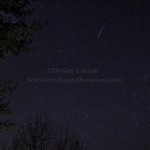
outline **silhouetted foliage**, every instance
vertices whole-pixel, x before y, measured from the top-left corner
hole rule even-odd
[[[0,80],[0,116],[4,115],[8,115],[12,113],[11,112],[8,106],[10,105],[8,104],[10,103],[6,102],[7,95],[8,96],[16,89],[17,85],[18,84],[15,84],[11,81],[4,81]],[[1,119],[0,124],[0,130],[3,130],[8,128],[9,127],[13,126],[15,124],[9,121],[10,120],[2,121]]]
[[[32,15],[33,11],[32,4],[33,0],[0,0],[0,59],[5,58],[6,54],[10,53],[15,54],[19,54],[20,52],[33,50],[32,49],[34,48],[31,46],[32,36],[33,36],[35,32],[39,31],[45,24],[46,23],[42,23],[35,21],[34,21],[30,24],[26,21],[27,17],[31,15]],[[8,103],[4,101],[7,96],[12,93],[12,91],[17,87],[15,86],[9,85],[12,84],[8,81],[9,82],[2,82],[1,77],[0,80],[0,116],[7,114],[11,112],[9,108],[8,107]],[[2,122],[4,121],[0,122],[0,130],[10,126],[14,124],[8,121],[4,122]]]
[[[37,31],[39,31],[45,24],[44,22],[43,24],[34,20],[30,25],[26,20],[28,16],[32,15],[33,11],[32,7],[31,9],[32,0],[1,0],[0,3],[0,58],[4,58],[6,54],[10,53],[14,54],[18,54],[21,52],[25,51],[29,51],[34,47],[31,47],[30,42],[31,44],[33,34]]]

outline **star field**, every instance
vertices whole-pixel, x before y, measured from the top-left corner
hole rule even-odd
[[[21,54],[17,56],[8,55],[5,61],[1,60],[0,64],[1,70],[1,76],[5,79],[12,79],[19,84],[17,91],[9,100],[13,111],[13,119],[18,122],[24,122],[29,116],[33,116],[37,113],[41,113],[44,116],[50,116],[55,120],[61,123],[65,127],[69,127],[89,144],[89,149],[92,150],[146,150],[150,149],[150,83],[149,79],[150,75],[150,41],[149,43],[150,35],[150,2],[147,0],[122,1],[84,0],[69,1],[55,0],[38,0],[35,4],[35,12],[33,17],[29,18],[29,21],[35,19],[43,21],[48,20],[48,25],[34,37],[33,42],[35,49],[30,52]],[[40,81],[50,78],[75,78],[79,76],[85,78],[115,78],[122,79],[122,82],[94,83],[78,83],[74,82],[66,83],[56,83],[50,82],[48,83]],[[98,69],[100,72],[93,74],[79,74],[75,73],[71,74],[63,73],[47,73],[49,68],[68,69],[84,68]],[[100,32],[105,23],[105,26],[100,34]],[[33,82],[28,82],[29,78]]]

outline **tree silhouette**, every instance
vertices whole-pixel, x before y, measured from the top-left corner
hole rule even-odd
[[[45,23],[41,23],[36,21],[34,21],[30,24],[26,21],[28,16],[32,15],[33,11],[32,4],[33,0],[0,0],[0,59],[5,58],[5,57],[8,53],[15,54],[19,54],[20,52],[29,51],[33,49],[32,45],[31,47],[32,37],[35,32],[39,31],[43,26],[44,28]],[[0,116],[2,116],[7,113],[7,114],[11,112],[10,111],[8,107],[8,103],[4,102],[5,98],[15,89],[16,89],[16,85],[15,88],[11,85],[10,87],[10,81],[4,82],[2,81],[0,76]],[[0,130],[8,127],[12,125],[9,121],[5,121],[7,122],[0,122]]]
[[[54,128],[52,124],[54,123],[50,122],[49,122],[45,120],[38,116],[37,116],[34,122],[27,122],[22,126],[18,129],[16,136],[14,136],[12,143],[12,145],[10,149],[15,150],[44,150],[49,146],[51,145],[53,140],[54,140]]]
[[[69,130],[62,130],[60,131],[55,125],[53,121],[48,121],[45,119],[43,119],[39,116],[37,116],[35,120],[35,121],[25,123],[23,126],[20,126],[15,136],[13,137],[11,145],[7,145],[3,146],[3,150],[85,150],[86,148],[84,144],[79,139],[74,137]]]
[[[57,139],[54,144],[55,144],[54,146],[54,150],[83,150],[87,149],[87,145],[86,147],[85,145],[80,139],[75,137],[75,136],[71,134],[71,131],[70,133],[68,129],[64,131],[64,135],[61,130],[60,134],[59,132]]]
[[[7,100],[5,100],[6,98],[6,97],[13,93],[14,89],[15,90],[17,86],[17,84],[15,84],[11,81],[5,81],[5,82],[1,80],[0,81],[0,115],[7,115],[11,114],[11,112],[9,108],[8,107],[9,103],[5,101]],[[2,121],[1,119],[0,124],[0,131],[8,128],[9,127],[13,126],[15,124],[13,123],[8,120]]]
[[[32,37],[36,31],[39,31],[45,24],[46,23],[41,24],[40,22],[34,21],[31,24],[27,23],[26,19],[27,19],[28,16],[32,15],[33,11],[33,10],[31,7],[32,1],[30,0],[1,0],[0,3],[0,58],[4,58],[6,54],[10,53],[14,54],[18,54],[21,52],[25,51],[29,51],[32,49],[31,45]]]

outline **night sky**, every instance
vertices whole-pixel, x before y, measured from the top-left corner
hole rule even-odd
[[[33,51],[21,53],[19,56],[8,55],[5,60],[0,60],[1,77],[8,80],[12,79],[18,83],[18,87],[14,94],[7,99],[10,103],[10,107],[13,111],[12,117],[14,121],[22,123],[30,117],[35,115],[36,113],[40,113],[44,116],[49,116],[64,126],[70,128],[78,135],[87,142],[90,150],[150,150],[150,57],[150,0],[103,0],[44,0],[38,0],[33,6],[35,9],[34,15],[27,19],[29,22],[33,20],[45,21],[48,20],[48,25],[45,27],[33,37],[33,44],[35,47]],[[69,78],[80,79],[90,79],[81,83],[81,80],[67,81],[62,79],[71,79]],[[91,70],[96,72],[78,73],[82,70]],[[87,82],[96,78],[100,80],[96,82]]]

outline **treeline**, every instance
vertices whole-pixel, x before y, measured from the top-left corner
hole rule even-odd
[[[87,150],[87,145],[85,145],[83,141],[79,138],[75,136],[74,135],[69,129],[63,129],[57,125],[56,124],[54,121],[49,121],[45,119],[43,119],[39,116],[37,115],[34,121],[28,121],[26,122],[22,125],[18,127],[17,131],[13,137],[11,143],[9,140],[5,145],[4,143],[1,149],[4,150]]]

